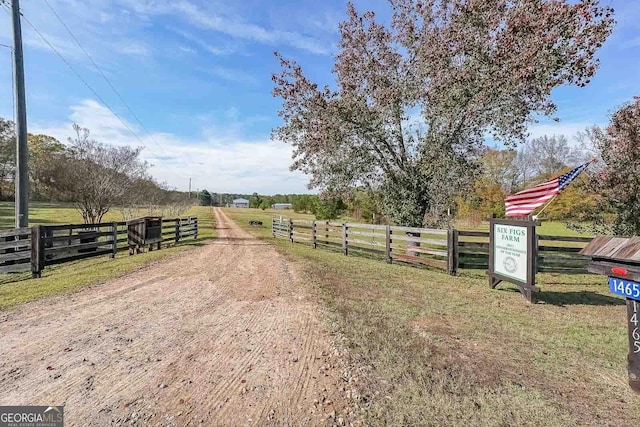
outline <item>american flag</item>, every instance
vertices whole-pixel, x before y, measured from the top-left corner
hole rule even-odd
[[[577,167],[569,172],[525,190],[521,191],[506,198],[505,203],[506,216],[527,216],[536,209],[546,203],[563,190],[579,175],[584,171],[591,162],[591,161]]]

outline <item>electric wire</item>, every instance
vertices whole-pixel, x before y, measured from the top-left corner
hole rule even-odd
[[[102,70],[93,58],[84,47],[82,44],[62,19],[48,0],[43,0],[52,12],[56,18],[68,33],[92,64],[97,71],[107,83],[123,104],[139,124],[153,142],[155,144],[163,151],[162,147],[155,141],[152,135],[144,124],[139,118],[115,86]]]

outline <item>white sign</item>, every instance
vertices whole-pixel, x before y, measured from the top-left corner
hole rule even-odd
[[[527,282],[527,264],[528,260],[527,253],[527,226],[521,226],[494,224],[494,272],[513,279],[523,282]]]

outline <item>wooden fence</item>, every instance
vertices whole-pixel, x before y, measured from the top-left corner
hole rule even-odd
[[[108,255],[115,257],[118,251],[128,249],[127,222],[108,222],[110,223],[88,224],[40,225],[28,228],[0,231],[0,273],[32,271],[33,277],[40,277],[45,267],[58,264],[97,256]],[[197,238],[198,230],[198,217],[179,218],[162,220],[162,228],[163,244],[176,243],[190,237]]]
[[[380,256],[388,262],[399,262],[432,266],[446,270],[450,274],[455,275],[459,269],[488,269],[489,253],[489,232],[434,229],[323,221],[300,220],[281,217],[272,217],[272,237],[288,238],[291,242],[307,244],[315,248],[320,247],[339,249],[346,255],[352,252],[361,252]],[[577,254],[592,238],[543,235],[537,235],[537,272],[580,274],[587,273],[589,258]]]

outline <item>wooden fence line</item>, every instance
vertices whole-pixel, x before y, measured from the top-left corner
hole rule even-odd
[[[421,228],[353,223],[339,223],[328,221],[318,221],[302,220],[280,217],[272,217],[272,237],[288,238],[291,242],[308,244],[314,247],[340,248],[346,256],[353,251],[383,256],[388,263],[396,261],[413,264],[427,265],[443,269],[452,275],[456,275],[459,269],[488,269],[489,257],[489,232]],[[586,274],[589,258],[577,254],[592,238],[580,237],[545,235],[537,235],[537,267],[539,272],[574,274]]]
[[[43,270],[47,266],[104,255],[110,255],[113,259],[119,250],[128,249],[128,235],[127,222],[108,222],[95,224],[38,225],[28,228],[0,231],[0,273],[32,271],[32,277],[40,277]],[[162,220],[161,234],[163,238],[162,242],[178,242],[189,237],[197,239],[198,231],[198,217],[186,217],[184,218],[166,219]]]

